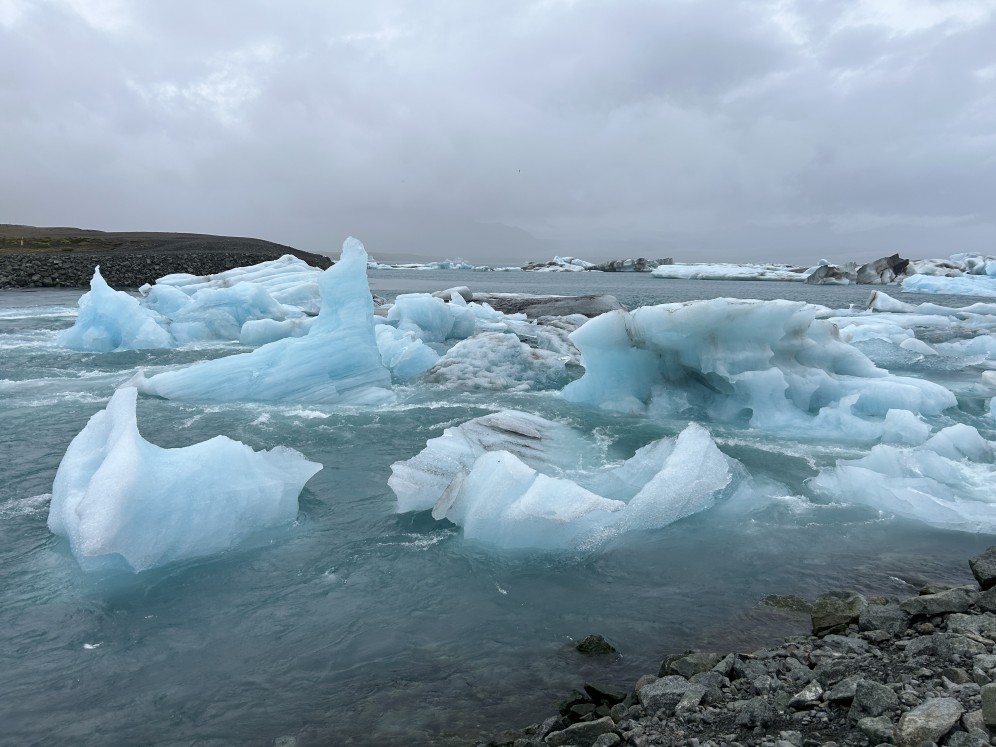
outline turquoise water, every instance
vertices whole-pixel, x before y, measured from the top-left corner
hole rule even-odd
[[[46,522],[52,479],[69,442],[138,366],[152,369],[242,350],[225,344],[178,351],[78,355],[52,346],[55,331],[71,324],[77,294],[64,291],[0,292],[0,575],[0,725],[11,743],[265,745],[281,734],[298,737],[299,744],[465,744],[507,726],[522,726],[549,714],[562,694],[590,677],[627,686],[643,673],[656,671],[663,654],[691,647],[748,647],[806,628],[805,621],[754,609],[766,593],[814,594],[834,587],[902,595],[921,579],[970,579],[965,559],[995,538],[938,531],[852,506],[809,502],[804,482],[818,467],[860,452],[844,445],[775,442],[749,431],[710,426],[723,451],[743,462],[754,476],[779,481],[795,498],[760,502],[745,514],[711,510],[656,532],[633,535],[591,554],[507,553],[465,542],[457,529],[423,514],[396,515],[388,481],[390,463],[412,456],[445,428],[496,409],[516,407],[569,423],[595,436],[607,459],[623,459],[651,439],[680,432],[684,422],[657,423],[576,408],[553,392],[465,394],[419,385],[399,389],[398,404],[373,410],[307,406],[194,405],[141,398],[137,420],[145,438],[164,447],[181,446],[223,434],[258,448],[287,445],[326,466],[303,491],[298,521],[225,554],[132,576],[86,576],[79,570],[64,542],[49,535]],[[665,281],[634,275],[371,272],[371,289],[381,296],[464,285],[483,292],[613,293],[629,306],[719,296],[802,299],[838,308],[865,301],[869,289],[780,283]],[[591,632],[605,635],[622,651],[618,660],[583,660],[569,644]],[[961,420],[977,423],[978,403],[965,399]],[[929,298],[957,306],[966,300]]]

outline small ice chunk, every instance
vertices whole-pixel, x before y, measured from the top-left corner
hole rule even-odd
[[[80,565],[86,570],[124,566],[137,572],[175,561],[213,554],[234,546],[257,531],[292,521],[298,512],[298,496],[307,481],[323,467],[291,449],[281,447],[255,453],[250,447],[222,436],[183,448],[167,449],[149,443],[139,434],[136,417],[137,390],[131,386],[117,390],[104,410],[95,414],[68,447],[55,477],[48,521],[50,531],[67,539]]]

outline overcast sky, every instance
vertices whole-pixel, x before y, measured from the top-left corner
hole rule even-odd
[[[190,231],[255,236],[313,250],[334,251],[348,233],[363,239],[374,256],[405,252],[430,256],[674,256],[678,261],[868,259],[897,251],[906,256],[942,256],[968,250],[996,253],[996,0],[539,0],[310,1],[232,0],[0,0],[0,222],[126,230]]]

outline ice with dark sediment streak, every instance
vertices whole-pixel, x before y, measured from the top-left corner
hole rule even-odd
[[[215,554],[240,543],[258,531],[294,521],[298,510],[298,496],[307,481],[323,467],[290,448],[280,447],[257,453],[245,444],[220,436],[183,448],[165,449],[144,440],[137,427],[135,387],[117,389],[106,408],[94,415],[69,446],[59,466],[53,486],[48,525],[51,532],[67,538],[74,556],[85,570],[124,568],[136,572],[177,561]]]
[[[78,302],[79,311],[73,326],[60,332],[56,339],[56,344],[73,350],[89,352],[111,352],[123,350],[161,348],[173,347],[174,342],[166,328],[167,320],[154,310],[144,308],[136,298],[124,292],[111,289],[101,275],[98,266],[94,271],[89,291],[81,296]]]
[[[250,352],[204,362],[186,368],[163,372],[147,378],[137,377],[135,383],[143,393],[170,399],[204,402],[256,401],[375,405],[393,401],[390,372],[381,361],[374,330],[373,305],[366,278],[366,252],[358,240],[350,238],[344,242],[341,259],[320,276],[322,309],[305,336],[282,339],[266,344]]]
[[[712,507],[735,487],[745,474],[739,464],[721,452],[706,429],[692,422],[675,438],[660,439],[645,446],[619,467],[585,463],[587,455],[594,445],[568,426],[521,412],[505,411],[471,420],[426,443],[426,448],[410,460],[394,463],[389,484],[398,498],[398,512],[431,510],[435,519],[446,519],[460,526],[466,538],[503,548],[569,549],[589,548],[628,531],[656,529]]]
[[[774,434],[809,439],[833,439],[871,442],[881,437],[889,410],[904,410],[931,417],[956,404],[955,396],[944,386],[922,379],[893,375],[875,365],[865,354],[840,339],[835,325],[816,317],[829,310],[800,302],[782,300],[760,301],[721,298],[712,300],[644,307],[628,312],[616,311],[593,319],[570,335],[580,351],[585,375],[563,388],[563,396],[572,402],[664,419],[679,417],[735,423],[742,422]]]

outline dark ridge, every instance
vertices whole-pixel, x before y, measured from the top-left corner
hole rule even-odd
[[[259,239],[183,233],[133,232],[109,232],[63,227],[53,228],[0,224],[0,288],[49,287],[87,288],[94,268],[98,263],[104,277],[112,287],[135,288],[171,273],[213,274],[237,267],[250,265],[289,254],[322,269],[332,266],[328,257]]]

